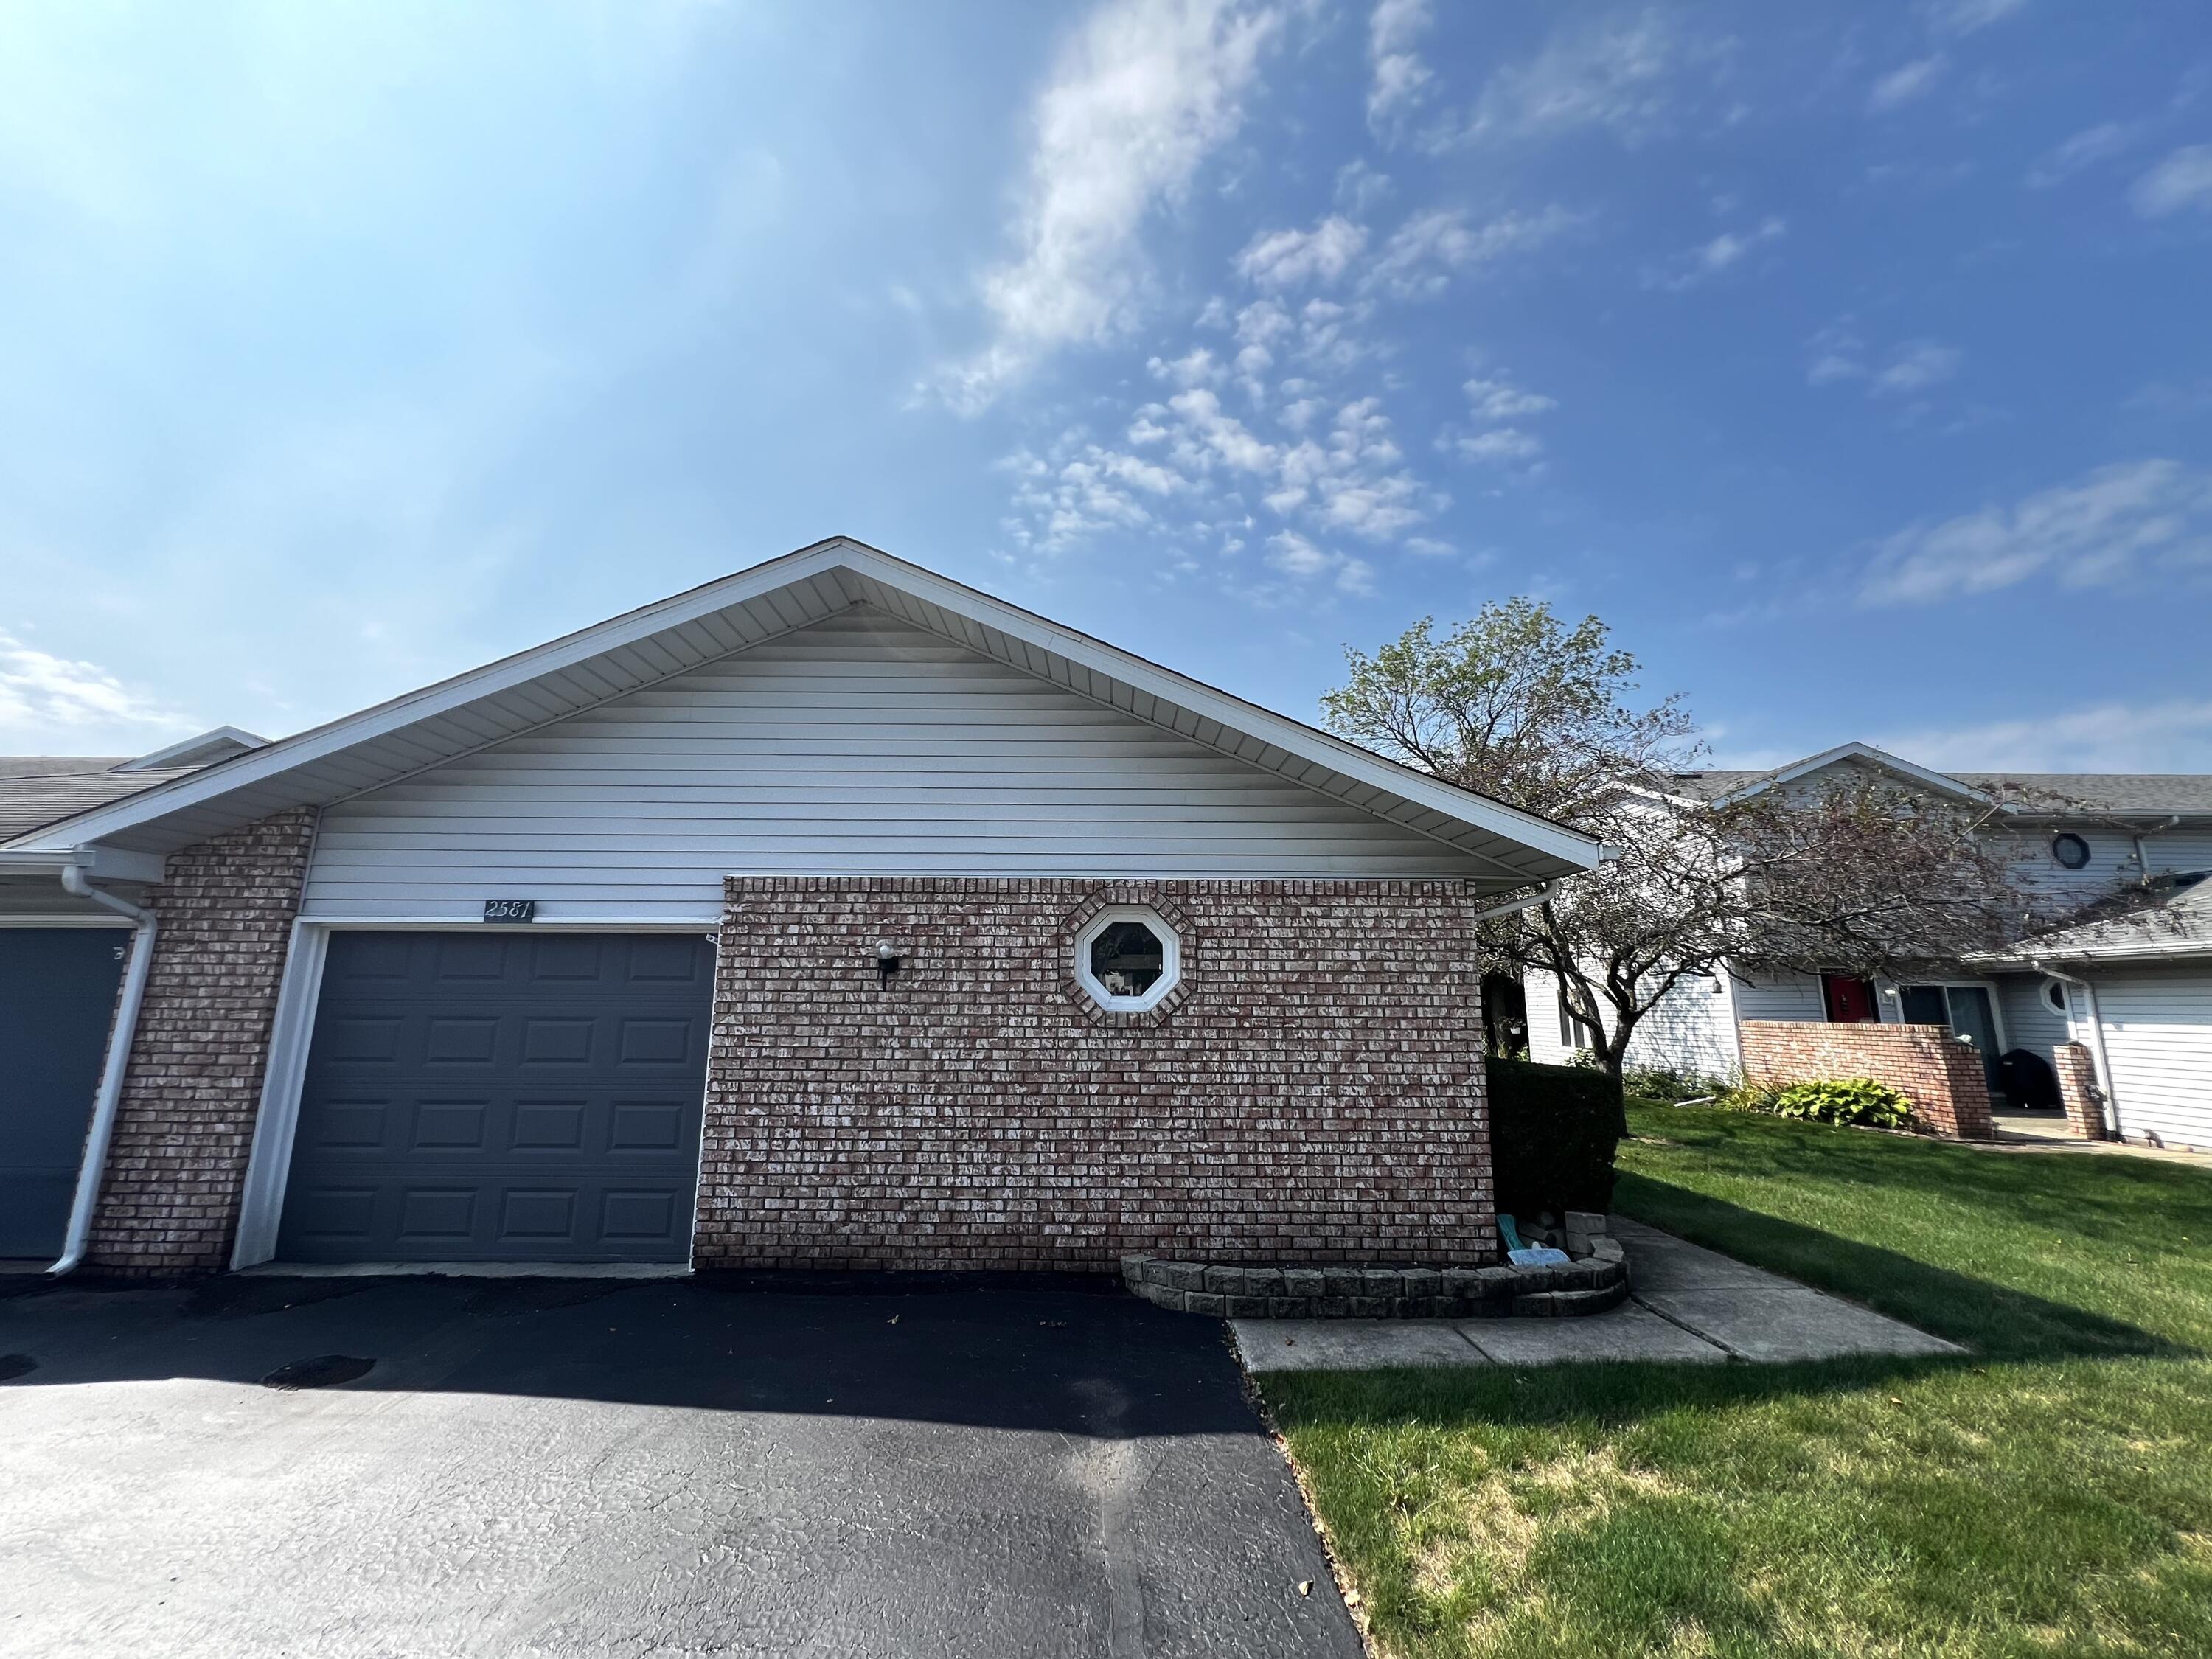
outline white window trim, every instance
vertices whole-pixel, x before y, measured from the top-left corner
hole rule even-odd
[[[1101,1007],[1114,1012],[1145,1012],[1157,1006],[1180,982],[1182,970],[1180,939],[1176,929],[1155,910],[1145,905],[1119,905],[1103,909],[1081,929],[1074,941],[1074,971],[1079,984]],[[1091,966],[1091,945],[1108,927],[1124,921],[1142,922],[1164,941],[1162,974],[1142,995],[1134,997],[1113,994],[1095,977]]]

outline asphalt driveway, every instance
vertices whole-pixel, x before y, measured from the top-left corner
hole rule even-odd
[[[1219,1322],[1164,1311],[1116,1292],[1029,1288],[823,1295],[682,1281],[240,1279],[187,1289],[55,1289],[0,1300],[0,1354],[29,1356],[37,1366],[0,1384],[1,1650],[11,1654],[316,1655],[1356,1656],[1361,1650],[1287,1469],[1247,1404]],[[354,1381],[291,1392],[261,1385],[276,1367],[331,1354],[375,1362]]]

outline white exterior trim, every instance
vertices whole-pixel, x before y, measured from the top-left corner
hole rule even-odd
[[[1179,985],[1182,977],[1181,942],[1177,930],[1153,908],[1139,904],[1108,906],[1081,929],[1074,940],[1074,974],[1082,988],[1103,1008],[1115,1012],[1142,1012],[1152,1009]],[[1091,963],[1091,945],[1108,927],[1121,922],[1139,922],[1163,942],[1162,974],[1141,995],[1131,996],[1115,994],[1096,977]]]
[[[230,1266],[234,1271],[273,1260],[294,1144],[306,1067],[331,928],[295,921],[282,978],[264,1066],[264,1079],[241,1198],[239,1223]]]

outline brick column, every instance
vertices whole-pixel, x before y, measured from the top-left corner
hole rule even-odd
[[[2094,1059],[2088,1048],[2080,1042],[2069,1042],[2057,1046],[2053,1052],[2056,1073],[2069,1130],[2078,1138],[2096,1141],[2109,1138],[2105,1122],[2102,1092],[2097,1083]]]
[[[168,856],[166,878],[145,900],[159,921],[157,940],[138,1019],[87,1257],[88,1267],[109,1273],[145,1277],[220,1272],[228,1266],[258,1105],[276,997],[302,890],[316,813],[302,809],[280,814]]]

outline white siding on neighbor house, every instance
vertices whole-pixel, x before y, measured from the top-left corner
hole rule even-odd
[[[1717,1078],[1733,1079],[1741,1068],[1729,997],[1711,975],[1693,975],[1682,980],[1659,999],[1632,1035],[1626,1060],[1632,1066],[1666,1067]]]
[[[2212,1150],[2212,969],[2198,968],[2096,975],[2097,997],[2104,1023],[2103,1038],[2122,1128],[2127,1139]]]
[[[2021,855],[2014,872],[2023,889],[2052,903],[2062,915],[2138,881],[2143,874],[2212,869],[2212,828],[2186,826],[2142,836],[2142,858],[2137,865],[2135,836],[2086,812],[2080,819],[2041,822],[2019,827]],[[1846,759],[1779,787],[1786,799],[1802,802],[1836,787],[1841,775],[1869,769],[1862,760]],[[2060,833],[2077,834],[2090,848],[2089,862],[2081,870],[2069,870],[2057,862],[2050,848]]]
[[[1531,969],[1523,975],[1523,991],[1527,1010],[1530,1060],[1548,1064],[1566,1064],[1574,1058],[1574,1051],[1562,1040],[1559,982],[1557,976],[1547,972]]]
[[[1817,975],[1781,969],[1736,974],[1732,990],[1739,1020],[1796,1021],[1826,1021],[1826,1014],[1823,989]]]
[[[1626,1060],[1630,1066],[1665,1066],[1714,1076],[1731,1077],[1741,1068],[1729,998],[1714,991],[1711,976],[1698,976],[1681,981],[1661,999],[1632,1034]],[[1523,978],[1532,1060],[1563,1065],[1573,1060],[1575,1050],[1562,1038],[1559,981],[1550,973],[1531,969]]]
[[[487,896],[537,898],[542,920],[714,921],[726,873],[1108,877],[1323,878],[1478,877],[1495,882],[1498,872],[1456,850],[876,612],[849,611],[327,808],[316,841],[303,915],[308,919],[476,919]]]
[[[2055,1048],[2070,1039],[2070,1024],[2067,1015],[2057,1011],[2045,999],[2045,987],[2051,982],[2040,975],[2008,975],[1996,978],[2001,1020],[2008,1048],[2027,1048],[2051,1060]]]

